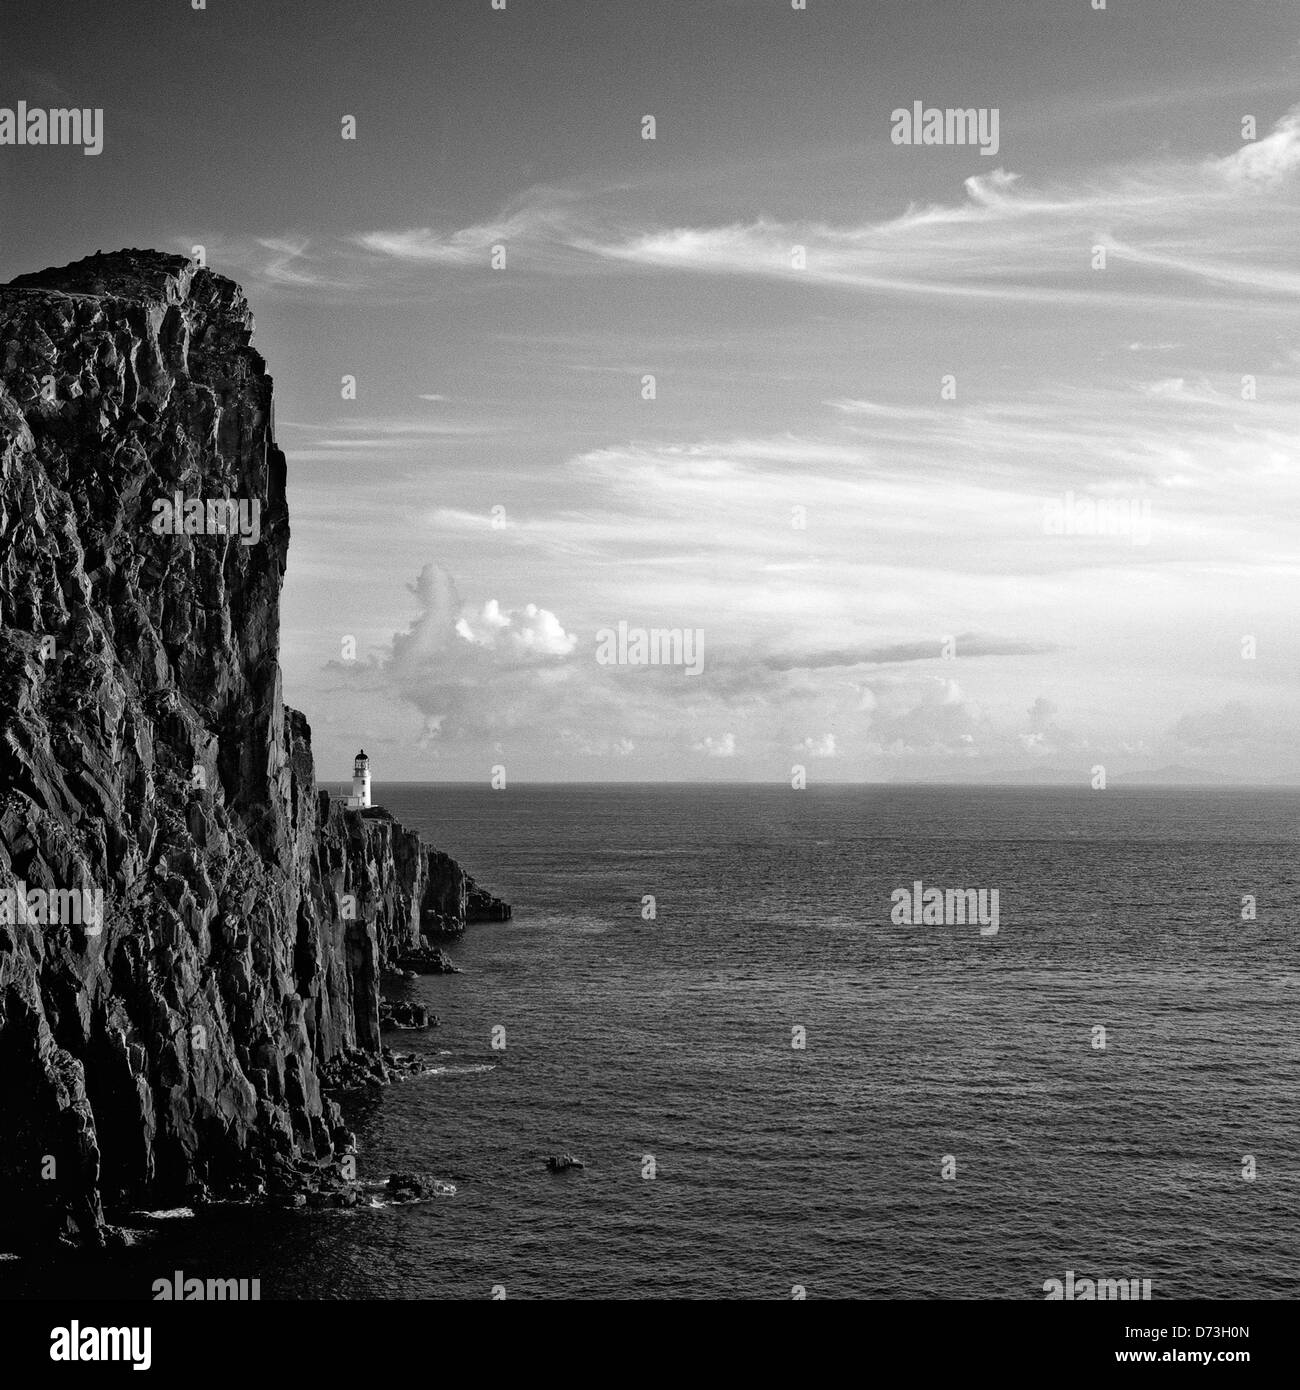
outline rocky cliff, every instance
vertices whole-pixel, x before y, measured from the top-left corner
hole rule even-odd
[[[289,542],[285,459],[272,438],[272,382],[251,342],[254,320],[238,286],[180,257],[144,251],[102,255],[0,286],[0,1093],[0,1244],[58,1233],[97,1243],[117,1211],[182,1203],[204,1193],[254,1193],[289,1166],[323,1160],[350,1141],[336,1104],[321,1093],[332,1065],[379,1050],[380,973],[388,964],[470,920],[510,915],[455,864],[389,818],[350,812],[316,788],[308,722],[281,702],[277,610]]]

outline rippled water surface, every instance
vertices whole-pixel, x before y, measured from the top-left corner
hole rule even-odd
[[[260,1276],[263,1297],[486,1297],[500,1284],[510,1297],[787,1296],[798,1283],[812,1296],[1041,1298],[1044,1279],[1065,1276],[1151,1278],[1154,1298],[1290,1296],[1300,1294],[1297,1190],[1300,974],[1300,795],[1290,791],[715,787],[524,787],[508,790],[380,786],[375,797],[516,905],[513,923],[474,926],[453,953],[465,973],[399,985],[442,1017],[436,1031],[393,1035],[393,1046],[427,1048],[443,1071],[354,1106],[364,1176],[415,1168],[454,1182],[457,1194],[413,1206],[347,1213],[255,1213],[234,1209],[176,1222],[123,1260],[123,1281],[132,1288],[171,1273]],[[890,893],[920,878],[927,886],[999,889],[1000,931],[892,923]],[[581,1155],[587,1168],[554,1176],[543,1162],[554,1151]],[[1242,894],[1256,896],[1258,920],[1241,922]]]

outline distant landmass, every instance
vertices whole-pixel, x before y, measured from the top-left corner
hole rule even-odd
[[[1251,779],[1220,773],[1212,770],[1178,765],[1168,765],[1160,768],[1136,771],[1111,777],[1110,781],[1116,785],[1257,786],[1297,785],[1291,776],[1263,779]]]
[[[1107,772],[1108,786],[1300,786],[1300,782],[1292,775],[1254,779],[1229,775],[1209,769],[1170,764],[1156,769],[1143,769],[1122,773]],[[907,779],[910,783],[928,785],[1091,786],[1092,772],[1090,766],[1076,769],[1045,768],[1016,770],[1001,778],[970,775],[963,777],[946,776],[930,778],[920,777]]]

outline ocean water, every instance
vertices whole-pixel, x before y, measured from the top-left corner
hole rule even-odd
[[[396,1048],[428,1050],[442,1071],[351,1104],[362,1177],[415,1168],[455,1183],[456,1194],[407,1207],[315,1214],[224,1209],[161,1224],[146,1244],[119,1257],[116,1293],[140,1292],[178,1267],[188,1276],[260,1277],[263,1297],[447,1298],[644,1297],[809,1297],[1042,1299],[1044,1280],[1066,1276],[1151,1278],[1153,1298],[1296,1297],[1300,1292],[1300,1044],[1300,795],[1296,791],[713,786],[379,787],[374,797],[515,905],[512,923],[475,925],[451,952],[465,973],[397,985],[441,1016],[439,1029],[390,1037]],[[999,889],[1000,928],[894,924],[890,893],[919,879],[929,886]],[[582,1157],[585,1170],[552,1175],[543,1160],[562,1151]],[[1242,895],[1256,896],[1258,919],[1241,921]]]

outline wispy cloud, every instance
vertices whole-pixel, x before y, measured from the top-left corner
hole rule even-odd
[[[1300,275],[1276,268],[1277,259],[1294,258],[1294,199],[1289,187],[1300,165],[1300,106],[1285,114],[1270,134],[1224,157],[1156,162],[1100,169],[1087,178],[1035,187],[1004,168],[966,179],[964,201],[915,206],[892,218],[842,227],[815,221],[783,222],[765,217],[713,227],[683,226],[584,239],[580,244],[593,255],[661,269],[766,277],[904,294],[1089,302],[1111,296],[1169,298],[1170,290],[1149,279],[1141,285],[1108,277],[1093,265],[1094,247],[1104,247],[1116,258],[1203,283],[1273,294],[1300,293]]]
[[[1057,649],[1054,643],[1013,641],[972,633],[964,633],[949,639],[861,647],[855,649],[805,652],[769,656],[762,663],[772,670],[813,670],[864,665],[892,665],[911,662],[956,659],[958,652],[963,659],[996,656],[1017,656],[1045,654]]]
[[[498,240],[523,276],[508,283],[514,307],[540,283],[545,315],[488,332],[492,360],[529,383],[528,410],[500,429],[510,454],[482,484],[403,494],[420,540],[487,573],[531,576],[526,594],[460,606],[434,649],[426,613],[354,682],[419,714],[429,749],[537,741],[582,757],[732,776],[812,758],[828,774],[1086,767],[1105,755],[1154,762],[1201,737],[1194,711],[1219,708],[1230,690],[1264,732],[1240,756],[1259,757],[1286,704],[1272,667],[1241,669],[1240,634],[1258,627],[1283,648],[1291,619],[1278,597],[1300,578],[1294,334],[1286,317],[1300,282],[1294,231],[1300,119],[1292,112],[1256,144],[1197,158],[1154,157],[1051,178],[998,170],[967,179],[958,196],[840,220],[760,214],[651,223],[615,189],[522,197],[495,219],[364,234],[346,247],[373,283],[456,286],[468,304],[483,288],[471,274]],[[718,392],[746,390],[708,375],[710,362],[736,356],[739,330],[705,313],[677,337],[652,315],[626,332],[609,326],[606,290],[623,276],[637,305],[662,303],[675,329],[685,310],[724,303],[783,333],[800,285],[816,288],[806,333],[747,354],[728,382],[758,368],[747,399],[757,419],[770,386],[798,405],[797,416],[722,427]],[[438,366],[428,419],[355,417],[301,437],[306,456],[407,457],[483,417],[466,405],[483,391]],[[698,681],[602,668],[592,658],[595,630],[620,621],[704,630],[708,660]],[[561,373],[582,372],[605,410],[604,376],[661,364],[669,388],[655,405],[542,437]],[[1048,509],[1101,502],[1149,509],[1150,535],[1063,534],[1047,525]],[[548,274],[593,277],[573,298],[573,318],[554,324]],[[859,333],[861,293],[919,302],[889,304]],[[949,356],[961,365],[961,402],[937,398]],[[1105,308],[1103,313],[1056,320],[1060,305]],[[595,306],[592,334],[577,307],[584,292]],[[387,531],[362,505],[359,524]],[[516,636],[492,645],[499,620]],[[527,592],[553,593],[539,609]]]
[[[579,275],[622,268],[756,278],[891,295],[1068,304],[1201,302],[1266,309],[1263,298],[1300,294],[1294,236],[1296,175],[1300,170],[1300,106],[1281,117],[1269,133],[1226,155],[1102,165],[1069,179],[1031,181],[1006,168],[968,177],[959,200],[912,205],[892,215],[842,225],[814,218],[794,221],[762,215],[711,225],[638,226],[622,204],[627,188],[528,188],[494,217],[471,224],[369,229],[327,244],[287,235],[220,247],[220,259],[274,289],[337,291],[380,288],[393,276],[432,270],[490,269],[493,247],[503,247],[510,266]],[[1093,266],[1098,246],[1119,266],[1139,269],[1141,279]]]
[[[529,188],[497,217],[458,228],[422,227],[361,232],[352,238],[353,243],[375,258],[414,265],[489,268],[492,248],[503,245],[507,250],[564,244],[569,218],[568,206],[577,195],[550,187]]]
[[[410,459],[431,445],[484,438],[502,433],[504,428],[484,422],[458,421],[439,419],[390,419],[366,416],[337,419],[327,425],[283,420],[278,427],[279,443],[292,464],[297,462],[344,461],[379,455],[397,461]]]

